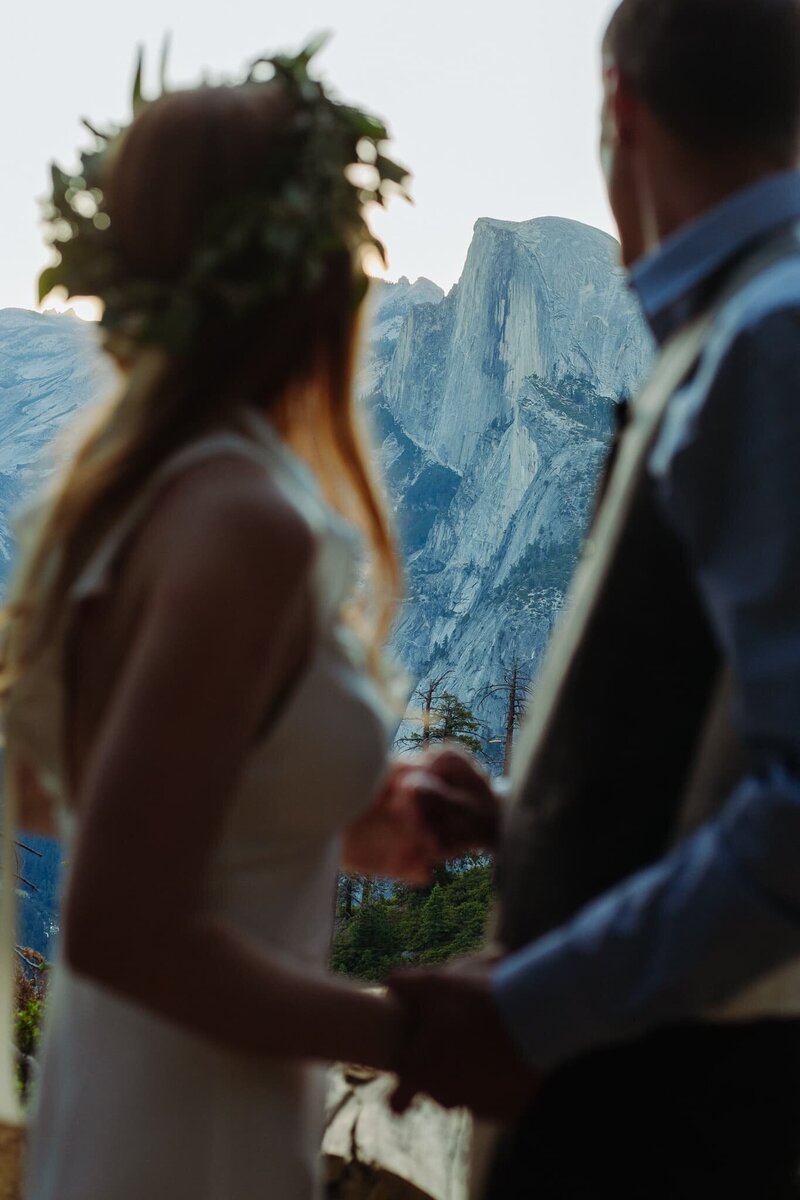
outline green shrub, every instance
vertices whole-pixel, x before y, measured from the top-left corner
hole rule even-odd
[[[484,941],[492,889],[492,867],[481,859],[440,869],[432,886],[414,891],[399,885],[391,897],[368,898],[356,907],[349,919],[341,918],[333,944],[332,963],[334,970],[349,977],[378,982],[395,969],[407,966],[435,964],[477,951]]]

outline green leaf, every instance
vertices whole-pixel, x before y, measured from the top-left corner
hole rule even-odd
[[[410,173],[407,168],[393,160],[381,154],[378,154],[375,165],[382,178],[402,186],[410,179]]]
[[[110,141],[114,135],[111,133],[106,133],[100,130],[96,127],[86,118],[81,118],[80,123],[96,138],[101,141],[106,142]]]
[[[60,263],[49,266],[40,273],[38,281],[38,302],[41,304],[54,288],[61,285],[61,280]]]
[[[54,199],[58,196],[63,198],[68,188],[72,185],[72,178],[60,168],[54,161],[51,165],[51,179]]]
[[[377,118],[370,114],[349,106],[343,106],[349,127],[360,137],[364,137],[375,142],[382,142],[387,140],[388,134],[385,125]]]
[[[159,79],[161,94],[168,93],[167,74],[168,63],[171,46],[171,34],[168,30],[164,36],[161,49],[159,65]]]
[[[332,39],[333,35],[331,31],[325,31],[313,36],[297,57],[300,61],[306,65],[324,49]]]
[[[144,48],[141,44],[137,49],[137,53],[134,77],[132,88],[132,110],[135,117],[146,103],[144,99],[142,89],[142,83],[144,56]]]

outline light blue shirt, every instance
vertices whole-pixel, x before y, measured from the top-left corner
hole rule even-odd
[[[699,593],[735,679],[735,721],[758,766],[742,780],[718,816],[661,862],[628,879],[579,913],[571,922],[505,960],[493,973],[493,991],[506,1023],[531,1065],[547,1069],[594,1047],[629,1038],[661,1025],[689,1020],[728,999],[761,976],[800,955],[800,254],[782,259],[744,287],[724,306],[694,377],[672,399],[649,468],[665,514],[687,550]],[[661,342],[704,307],[725,270],[752,247],[800,221],[800,173],[775,175],[737,194],[673,236],[633,268],[631,282],[657,339]]]

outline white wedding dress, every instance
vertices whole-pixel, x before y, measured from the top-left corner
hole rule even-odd
[[[242,1056],[195,1036],[75,974],[61,961],[54,966],[28,1155],[26,1200],[307,1200],[320,1194],[319,1163],[323,1116],[322,1073],[319,1068]],[[317,549],[312,582],[317,612],[317,633],[309,664],[270,730],[250,751],[230,807],[207,885],[212,910],[271,954],[313,972],[325,972],[330,947],[341,830],[368,804],[384,769],[389,738],[385,704],[359,662],[338,614],[353,583],[355,555],[351,530],[322,503],[312,477],[257,414],[245,411],[232,431],[204,437],[168,460],[98,550],[72,590],[76,601],[104,591],[131,532],[156,501],[163,482],[211,457],[236,455],[261,462],[314,531]],[[67,845],[76,834],[66,801],[63,769],[59,761],[61,688],[55,653],[28,681],[10,717],[48,786],[58,791]],[[145,889],[151,865],[143,861],[139,886]]]

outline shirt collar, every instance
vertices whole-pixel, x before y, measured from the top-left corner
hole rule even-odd
[[[781,227],[800,220],[800,171],[794,170],[769,177],[738,192],[669,237],[654,251],[638,261],[631,269],[629,279],[657,339],[662,342],[701,308],[704,288],[714,276],[748,247]]]

